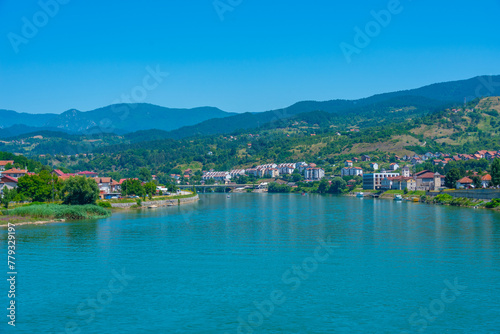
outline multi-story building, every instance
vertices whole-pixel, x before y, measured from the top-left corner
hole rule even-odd
[[[296,167],[296,164],[294,163],[281,163],[283,164],[279,164],[277,167],[278,170],[280,175],[290,174],[294,174],[293,173]]]
[[[279,177],[280,174],[278,169],[276,168],[266,168],[264,169],[263,170],[263,175],[266,177],[274,178]]]
[[[324,170],[320,168],[306,168],[304,172],[304,176],[305,180],[309,180],[314,181],[321,180],[323,177],[324,179],[325,174]]]
[[[440,189],[442,186],[442,179],[445,177],[438,173],[434,173],[426,170],[416,174],[415,176],[416,184],[416,190],[427,190],[425,191],[433,190],[435,191]]]
[[[361,167],[345,167],[341,169],[341,176],[355,176],[362,175],[363,173],[363,171]]]
[[[233,178],[237,177],[241,175],[245,175],[245,172],[247,172],[243,169],[235,169],[237,170],[232,170],[229,172],[229,176],[230,174],[231,178]]]
[[[382,180],[385,178],[396,177],[400,175],[399,173],[387,172],[382,172],[380,173],[371,173],[363,174],[363,189],[367,189],[366,190],[370,189],[374,190],[375,189],[380,189],[382,184]]]
[[[205,181],[210,179],[214,179],[215,181],[224,182],[228,182],[231,178],[229,172],[206,172],[202,177],[203,180]]]

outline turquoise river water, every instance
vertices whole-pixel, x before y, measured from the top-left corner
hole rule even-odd
[[[16,227],[16,327],[8,325],[9,284],[5,279],[0,285],[3,302],[0,333],[361,333],[500,333],[500,214],[487,210],[477,210],[375,199],[363,199],[328,195],[262,194],[233,194],[230,199],[221,194],[201,195],[199,202],[176,207],[115,213],[108,219]],[[7,278],[7,231],[4,227],[0,232],[4,274]]]

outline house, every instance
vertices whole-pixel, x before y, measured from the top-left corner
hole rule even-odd
[[[498,156],[498,154],[494,151],[489,151],[484,154],[485,159],[489,160],[493,160],[494,158]]]
[[[466,177],[464,177],[456,182],[456,189],[462,188],[466,188],[467,189],[472,187],[473,182],[470,178]]]
[[[352,179],[347,182],[348,183],[348,187],[352,187],[351,188],[355,187],[356,183],[356,180]]]
[[[263,176],[263,170],[255,168],[249,168],[251,169],[246,169],[246,171],[245,171],[247,175],[251,175],[256,177],[259,178]]]
[[[91,177],[94,178],[98,176],[98,173],[90,171],[80,171],[82,172],[77,172],[76,175],[79,176]]]
[[[396,163],[391,163],[389,169],[393,171],[397,170],[398,168],[399,170],[399,165]]]
[[[184,175],[190,175],[194,172],[191,171],[193,170],[189,168],[184,171]]]
[[[428,170],[415,174],[416,186],[416,190],[436,191],[440,189],[442,185],[442,179],[445,178],[438,173],[434,173]]]
[[[3,171],[2,173],[2,177],[3,175],[12,177],[17,178],[21,177],[27,174],[28,172],[27,170],[23,170],[15,168],[11,168],[11,169]]]
[[[321,180],[323,177],[324,179],[325,174],[324,170],[320,168],[316,168],[308,167],[310,168],[306,168],[304,172],[304,176],[305,180],[316,181]]]
[[[409,161],[414,165],[423,163],[422,159],[420,157],[416,156],[414,157]]]
[[[363,174],[363,189],[369,189],[373,190],[381,188],[382,182],[385,178],[396,177],[400,175],[399,173],[388,173],[384,171],[380,173],[371,173]]]
[[[479,159],[484,158],[486,153],[488,153],[488,151],[486,150],[480,150],[476,152],[475,153],[474,155],[479,157]]]
[[[391,178],[392,184],[391,189],[400,190],[409,189],[407,190],[412,191],[416,190],[416,180],[411,177],[400,176]]]
[[[483,176],[482,175],[481,180],[482,188],[486,188],[490,187],[492,179],[492,178],[490,174],[487,174]]]
[[[262,171],[264,171],[264,176],[267,177],[274,178],[279,177],[280,174],[278,169],[276,168],[266,168]]]
[[[9,190],[17,188],[17,186],[18,180],[15,178],[10,176],[2,175],[0,179],[0,193],[3,198],[4,189],[9,189]]]
[[[410,171],[410,167],[408,166],[406,166],[402,168],[402,176],[405,177],[410,177],[411,175]]]
[[[107,177],[96,177],[94,178],[93,178],[96,182],[98,184],[99,188],[101,194],[111,192],[111,182],[112,182],[111,178]]]
[[[363,173],[363,172],[362,168],[358,167],[345,167],[341,169],[341,176],[353,176],[362,175]]]
[[[269,164],[266,164],[257,166],[256,168],[259,169],[274,168],[278,167],[277,166],[277,164],[273,163]]]
[[[238,177],[238,176],[245,175],[245,170],[243,169],[234,169],[236,170],[231,170],[229,173],[231,177],[231,178]]]
[[[298,169],[299,173],[303,174],[305,170],[305,169],[309,167],[307,163],[305,162],[299,162],[297,163],[296,164],[296,169]]]
[[[51,173],[59,177],[64,176],[67,174],[58,169],[56,169],[51,172]]]
[[[290,174],[294,174],[293,173],[296,167],[296,164],[294,163],[282,163],[277,166],[278,170],[280,175]]]
[[[434,166],[436,166],[441,165],[443,161],[440,159],[434,159],[432,162]]]
[[[370,156],[366,155],[362,155],[361,157],[362,161],[369,161],[371,160]]]
[[[350,160],[346,160],[344,163],[344,167],[351,167],[353,166],[353,162]]]
[[[378,171],[379,167],[378,163],[374,162],[373,162],[371,163],[370,164],[370,168],[376,171],[377,169]]]
[[[381,182],[380,189],[382,189],[387,190],[392,188],[392,180],[395,178],[393,177],[384,177]]]
[[[9,164],[12,165],[14,164],[14,161],[12,160],[1,160],[0,163],[0,171],[4,171],[5,170],[5,166]]]

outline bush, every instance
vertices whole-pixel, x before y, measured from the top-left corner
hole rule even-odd
[[[438,194],[434,199],[434,203],[445,204],[449,204],[452,200],[453,202],[453,198],[451,195],[447,194]]]
[[[499,206],[500,206],[500,198],[495,198],[497,199],[493,199],[489,202],[485,204],[485,207],[488,208],[495,208]]]
[[[142,201],[139,197],[137,200],[136,198],[136,203],[138,204],[135,204],[139,207],[143,206],[142,205]]]
[[[64,198],[64,204],[79,205],[91,204],[95,204],[99,196],[99,189],[96,181],[90,178],[82,177],[72,177],[66,181],[62,190],[65,195]]]
[[[111,203],[110,203],[106,201],[100,201],[96,204],[99,206],[105,208],[110,208],[112,207]]]
[[[35,218],[58,219],[68,219],[72,220],[79,219],[85,219],[102,218],[110,216],[110,212],[102,207],[95,205],[78,205],[72,206],[56,204],[43,204],[39,205],[32,205],[19,207],[7,212],[11,215],[22,216],[27,216]]]

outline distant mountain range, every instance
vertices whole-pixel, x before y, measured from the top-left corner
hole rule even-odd
[[[117,104],[85,112],[74,109],[66,111],[60,114],[37,114],[19,113],[9,110],[0,110],[0,137],[9,137],[40,130],[59,131],[76,134],[107,133],[113,133],[120,134],[156,128],[167,131],[177,129],[184,126],[193,125],[209,119],[220,118],[236,115],[211,107],[202,107],[190,109],[181,109],[167,108],[150,104],[142,103],[138,104]]]
[[[155,129],[153,139],[168,138],[178,138],[234,132],[239,129],[252,129],[282,119],[294,117],[300,114],[318,111],[342,115],[369,115],[383,118],[396,110],[404,110],[418,115],[441,109],[448,105],[463,103],[464,99],[470,100],[477,97],[500,95],[500,91],[494,83],[500,83],[500,76],[479,76],[471,79],[434,84],[415,89],[375,95],[370,97],[356,100],[306,101],[299,102],[286,108],[256,113],[245,113],[239,114],[228,112],[212,107],[204,107],[189,109],[172,109],[149,104],[117,104],[85,112],[73,109],[59,114],[35,114],[19,113],[9,110],[0,110],[0,137],[5,138],[27,133],[33,133],[38,130],[59,131],[76,134],[105,133],[125,134],[140,131],[140,137],[147,137],[149,133],[141,131]]]

